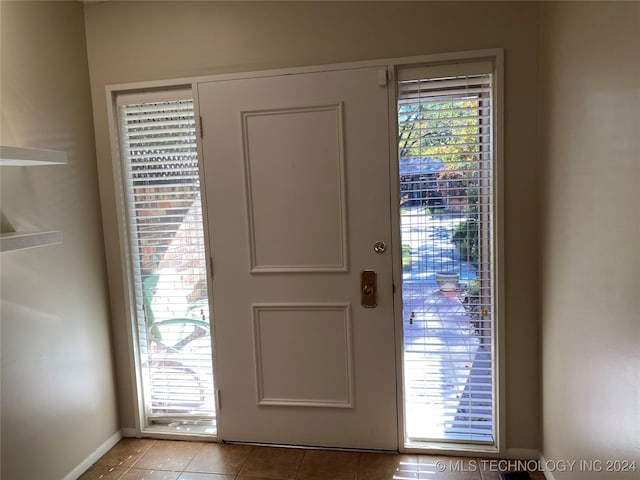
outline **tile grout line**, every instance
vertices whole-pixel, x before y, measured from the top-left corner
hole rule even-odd
[[[302,466],[307,455],[309,451],[308,449],[304,449],[304,453],[301,459],[297,469],[295,473],[294,479],[297,480],[298,480]]]
[[[149,446],[148,446],[146,450],[144,450],[136,460],[128,467],[127,472],[135,467],[135,466],[143,457],[145,455],[156,445],[158,441],[155,439],[153,439]]]
[[[157,440],[153,440],[151,443],[139,456],[130,466],[123,468],[124,472],[115,479],[119,480],[125,477],[133,468],[138,462],[157,442]],[[120,468],[120,465],[113,466],[112,464],[107,467],[112,471],[117,468]],[[98,460],[91,466],[93,467],[97,465]]]
[[[362,462],[362,458],[363,454],[361,451],[358,456],[358,460],[356,468],[355,477],[355,479],[353,480],[358,480],[360,470],[360,466]]]
[[[234,476],[234,480],[240,479],[239,478],[242,471],[242,470],[248,461],[251,456],[253,455],[256,450],[256,446],[251,446],[251,448],[244,460],[240,466],[237,472]],[[220,443],[220,445],[224,445],[224,443]]]
[[[188,473],[187,470],[193,461],[194,461],[200,450],[203,450],[204,445],[199,445],[199,446],[198,450],[194,453],[192,457],[184,466],[178,473],[177,479],[179,479],[184,473]]]

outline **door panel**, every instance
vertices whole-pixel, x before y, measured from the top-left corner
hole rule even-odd
[[[380,86],[378,68],[361,69],[207,82],[198,85],[199,109],[204,129],[202,140],[211,247],[214,260],[214,321],[218,383],[220,390],[219,437],[228,441],[238,441],[381,449],[397,449],[396,377],[392,299],[391,256],[388,252],[375,253],[373,246],[378,240],[390,244],[387,86]],[[360,274],[365,268],[378,272],[377,308],[362,308]]]
[[[249,226],[250,253],[252,262],[252,272],[335,271],[346,271],[346,245],[342,111],[342,104],[326,106],[263,110],[241,113]]]
[[[291,405],[325,407],[354,407],[350,308],[349,304],[328,306],[307,304],[278,306],[271,305],[254,305],[253,312],[258,401],[260,405]]]

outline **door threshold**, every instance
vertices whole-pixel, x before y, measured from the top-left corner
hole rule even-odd
[[[373,453],[394,454],[398,454],[399,450],[386,450],[359,448],[320,446],[305,445],[285,444],[275,444],[263,442],[232,441],[223,440],[221,439],[219,443],[237,445],[243,445],[259,447],[288,448],[289,449],[318,450],[341,451],[348,452]]]
[[[403,453],[436,455],[457,456],[475,456],[480,455],[490,457],[498,457],[500,453],[499,449],[494,444],[464,443],[450,443],[429,441],[408,441],[400,451]]]
[[[145,437],[163,439],[186,440],[213,441],[218,441],[215,421],[206,421],[177,420],[154,423],[146,427],[141,430],[141,435]]]

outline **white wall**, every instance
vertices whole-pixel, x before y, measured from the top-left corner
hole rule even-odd
[[[507,448],[537,449],[539,445],[538,266],[538,86],[538,4],[523,2],[103,2],[85,4],[87,36],[106,250],[109,275],[122,427],[135,427],[134,403],[127,345],[128,321],[124,306],[124,294],[117,233],[115,191],[113,182],[104,85],[125,82],[155,80],[188,76],[340,62],[499,47],[504,47],[506,56],[505,145],[506,340]]]
[[[541,29],[543,171],[541,223],[542,229],[541,261],[544,455],[552,460],[634,460],[640,470],[640,303],[638,299],[638,283],[640,272],[640,214],[638,198],[640,185],[640,3],[596,2],[543,3]],[[555,472],[555,479],[607,479],[639,478],[640,473],[619,474],[602,472],[592,473],[576,471],[572,473]]]
[[[46,228],[63,230],[64,244],[1,254],[1,472],[4,479],[50,480],[62,478],[119,430],[109,331],[107,288],[96,170],[91,106],[82,3],[75,2],[3,2],[1,6],[1,116],[0,131],[2,144],[63,150],[68,152],[69,165],[44,167],[0,167],[3,225],[11,224],[16,230]]]

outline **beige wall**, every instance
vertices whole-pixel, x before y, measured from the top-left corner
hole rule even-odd
[[[637,284],[640,271],[640,212],[637,207],[640,177],[640,3],[569,3],[545,3],[542,7],[542,134],[544,150],[541,269],[542,318],[544,455],[549,459],[606,459],[636,460],[636,467],[640,467],[640,307]],[[638,478],[638,474],[572,473],[555,472],[556,479]]]
[[[640,25],[640,4],[542,3],[540,21],[536,4],[393,3],[349,4],[149,3],[88,3],[85,10],[97,148],[111,290],[122,427],[135,426],[126,333],[104,89],[105,84],[504,46],[506,55],[505,142],[505,195],[507,348],[507,447],[539,448],[538,329],[538,251],[536,217],[541,223],[540,280],[542,330],[544,455],[550,459],[640,459],[640,310],[634,298],[634,280],[640,268],[637,240],[640,236],[636,194],[640,185],[640,68],[637,59]],[[50,227],[64,231],[64,245],[1,254],[2,474],[7,478],[61,478],[118,430],[109,347],[108,312],[94,154],[82,8],[78,2],[1,2],[1,143],[66,150],[70,154],[67,167],[2,168],[2,216],[17,229]],[[538,212],[539,142],[542,138],[541,208]],[[586,473],[556,474],[556,479],[589,478]],[[538,96],[538,66],[542,73],[542,96]]]
[[[63,478],[119,430],[112,368],[108,314],[107,286],[97,183],[83,12],[82,4],[75,2],[1,2],[1,144],[64,150],[68,153],[69,165],[41,167],[0,167],[3,225],[10,224],[17,230],[48,228],[62,230],[64,244],[1,254],[1,451],[2,477],[6,479],[50,480]]]
[[[110,284],[122,427],[131,428],[135,425],[126,332],[127,328],[118,242],[105,94],[106,84],[164,79],[188,76],[318,64],[487,48],[504,47],[506,56],[505,142],[506,328],[507,447],[533,449],[539,448],[538,264],[537,226],[538,154],[538,5],[529,3],[393,2],[285,2],[281,3],[215,2],[108,2],[86,4],[85,11],[100,183]]]

